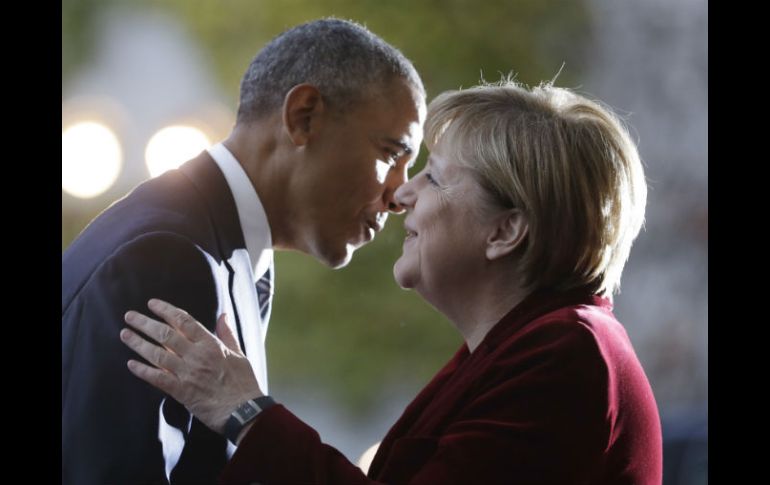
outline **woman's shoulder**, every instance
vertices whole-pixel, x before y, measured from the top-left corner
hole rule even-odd
[[[558,308],[534,318],[498,343],[490,354],[490,371],[496,368],[498,377],[505,380],[527,375],[534,376],[541,382],[566,383],[579,383],[587,388],[614,389],[623,383],[644,386],[648,386],[646,378],[626,331],[608,306],[589,303],[581,303]]]
[[[593,376],[594,381],[598,376],[608,377],[611,368],[616,366],[618,358],[634,353],[625,331],[607,306],[592,304],[590,301],[558,307],[537,316],[522,325],[518,325],[496,342],[488,342],[488,358],[492,368],[503,370],[502,376],[512,376],[521,373],[551,374],[555,377],[569,375]]]
[[[612,349],[629,347],[630,343],[624,328],[612,312],[612,307],[608,300],[595,296],[578,303],[573,303],[561,306],[534,318],[526,324],[521,326],[518,332],[509,336],[503,346],[517,347],[523,343],[561,352],[573,350],[583,353],[594,353],[596,357],[606,357],[606,353]]]

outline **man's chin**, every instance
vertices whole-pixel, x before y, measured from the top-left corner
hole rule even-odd
[[[348,265],[352,259],[354,253],[357,248],[356,246],[347,243],[344,249],[333,254],[326,255],[328,256],[325,259],[325,263],[333,269],[339,269],[344,267]]]

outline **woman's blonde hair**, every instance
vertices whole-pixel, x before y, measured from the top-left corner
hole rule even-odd
[[[647,190],[643,169],[636,147],[623,123],[611,109],[566,89],[554,87],[549,83],[530,89],[507,79],[496,84],[485,84],[465,90],[444,92],[431,102],[425,128],[427,147],[432,148],[443,136],[452,148],[452,155],[461,165],[471,169],[494,203],[499,207],[520,209],[527,216],[529,227],[527,238],[521,250],[522,284],[530,290],[545,288],[560,290],[582,287],[609,297],[618,291],[622,271],[631,247],[643,224]]]

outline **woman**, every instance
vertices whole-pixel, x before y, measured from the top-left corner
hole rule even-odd
[[[156,347],[125,328],[120,337],[155,367],[131,361],[128,366],[138,376],[173,396],[213,430],[230,434],[239,447],[221,477],[225,483],[451,483],[619,483],[652,484],[661,482],[661,433],[658,413],[650,386],[623,328],[611,313],[611,296],[619,287],[621,272],[643,221],[647,187],[635,145],[613,112],[568,90],[546,85],[530,90],[510,82],[441,94],[430,104],[425,141],[431,153],[424,170],[398,189],[394,197],[406,209],[404,249],[393,270],[400,286],[413,289],[452,321],[466,342],[410,404],[382,442],[366,476],[337,451],[321,442],[317,433],[282,406],[262,397],[253,408],[257,418],[231,419],[231,413],[245,401],[262,396],[249,365],[221,317],[217,327],[219,341],[183,311],[156,300],[149,307],[171,325],[163,324],[129,311],[126,322],[166,346]]]

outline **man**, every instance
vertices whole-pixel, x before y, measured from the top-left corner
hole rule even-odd
[[[243,79],[236,125],[228,138],[179,168],[142,184],[95,219],[62,255],[62,471],[64,484],[145,483],[213,483],[234,448],[191,416],[179,403],[134,378],[124,366],[130,354],[118,337],[126,310],[144,307],[150,297],[162,298],[188,310],[211,331],[220,312],[228,313],[228,324],[244,350],[263,389],[267,392],[264,342],[269,316],[273,270],[272,249],[301,251],[336,269],[347,264],[357,248],[372,240],[384,224],[388,213],[402,210],[393,200],[394,190],[404,182],[421,144],[426,94],[415,68],[400,52],[358,24],[326,18],[296,27],[275,38],[254,58]]]

